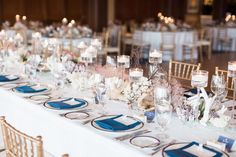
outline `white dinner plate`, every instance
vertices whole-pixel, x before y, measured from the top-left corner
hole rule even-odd
[[[64,113],[64,117],[72,120],[82,120],[88,118],[90,115],[86,112],[79,111],[75,111],[73,112],[69,112],[65,114]]]
[[[44,94],[36,94],[38,95],[33,95],[28,97],[28,99],[29,99],[36,102],[43,102],[47,101],[52,98],[50,95]]]
[[[165,152],[166,150],[170,150],[177,149],[181,148],[191,143],[176,143],[174,144],[169,145],[162,150],[162,156],[164,157],[168,157]],[[220,157],[230,157],[227,153],[216,148],[215,147],[207,146],[208,147],[213,149],[217,151],[222,153],[222,156]],[[198,150],[190,147],[192,149],[184,149],[184,150],[192,153],[193,154],[192,152],[199,153],[203,153],[201,152],[197,152],[194,150]],[[205,157],[204,155],[200,155],[201,157]]]
[[[130,143],[135,146],[142,148],[149,148],[158,146],[160,144],[160,140],[154,137],[150,136],[138,136],[134,137],[130,139]]]
[[[25,82],[20,82],[18,83],[10,83],[0,84],[0,88],[3,88],[9,90],[14,88],[18,86],[26,85],[29,83]]]
[[[3,75],[6,77],[11,80],[7,81],[0,81],[1,85],[3,83],[7,83],[17,81],[21,80],[20,79],[20,77],[16,75]]]
[[[96,124],[95,121],[100,120],[111,118],[116,116],[118,115],[104,115],[106,116],[101,116],[96,118],[91,121],[91,125],[95,128],[102,131],[111,132],[128,132],[137,130],[141,129],[144,125],[144,123],[138,119],[130,116],[121,116],[125,119],[121,120],[125,122],[126,121],[130,123],[133,123],[138,121],[141,123],[133,128],[127,130],[113,131],[105,129]]]
[[[60,101],[65,100],[70,98],[59,98],[61,99],[56,99],[48,101],[45,102],[44,105],[46,108],[57,110],[68,110],[81,109],[86,107],[87,105],[88,107],[88,102],[86,100],[78,98],[75,98],[81,100],[85,102],[85,104],[79,107],[66,109],[61,109],[55,108],[49,105],[48,102]]]

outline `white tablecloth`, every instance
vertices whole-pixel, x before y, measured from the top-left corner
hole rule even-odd
[[[183,55],[182,47],[185,42],[189,43],[193,42],[194,38],[194,32],[192,31],[188,31],[190,32],[175,32],[175,39],[176,49],[175,56],[176,60],[177,60],[181,61],[185,59],[185,58],[188,59],[191,57],[187,55],[185,56],[187,57],[183,57],[182,53]],[[151,49],[156,49],[160,50],[160,45],[162,41],[161,32],[155,32],[145,31],[141,31],[142,35],[142,40],[146,43],[152,44],[151,45]],[[169,55],[164,55],[163,58],[163,60],[169,60],[171,56]],[[197,59],[198,55],[196,50],[194,54],[194,59]],[[135,31],[135,33],[140,33],[140,31]]]
[[[227,28],[227,37],[232,39],[232,45],[230,49],[227,51],[236,51],[236,28]],[[213,44],[213,50],[218,50],[218,51],[220,50],[220,46],[217,42],[217,40],[218,28],[216,27],[212,27],[208,28],[211,29],[213,34],[212,33],[213,42],[212,40]],[[224,49],[222,50],[228,50],[226,49],[222,48]]]
[[[58,157],[59,156],[64,153],[69,153],[71,157],[139,157],[147,157],[151,150],[149,149],[142,149],[131,145],[128,141],[122,142],[115,141],[113,138],[125,134],[123,133],[109,133],[97,130],[90,125],[92,124],[82,125],[78,120],[70,120],[59,116],[59,113],[64,113],[67,111],[59,111],[46,108],[41,104],[37,104],[24,98],[20,94],[14,93],[10,90],[8,91],[0,87],[0,115],[4,115],[9,123],[18,129],[32,136],[42,135],[44,143],[44,149]],[[196,141],[204,143],[208,140],[216,140],[220,134],[222,135],[236,139],[235,130],[219,129],[212,127],[205,127],[196,123],[183,125],[177,118],[173,117],[167,133],[170,137],[179,141]],[[90,98],[91,94],[90,92],[78,92],[69,87],[62,90],[53,91],[53,97],[62,95],[65,96],[74,96],[86,99],[90,102],[88,108],[94,109],[96,105],[93,105]],[[106,105],[107,112],[111,114],[127,114],[127,107],[124,103],[113,101],[109,101]],[[153,131],[149,134],[155,136],[158,131],[155,131],[155,124],[147,124],[143,127]],[[46,81],[50,83],[53,81],[46,73],[45,76],[41,76],[43,82]],[[89,113],[94,117],[99,116],[94,112]],[[156,156],[161,157],[161,151]],[[235,156],[236,154],[232,152],[231,156]]]

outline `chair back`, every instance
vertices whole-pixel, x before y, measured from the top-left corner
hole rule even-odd
[[[0,117],[0,122],[2,130],[4,143],[5,144],[6,154],[7,157],[43,157],[43,146],[42,137],[40,136],[36,136],[38,137],[34,138],[23,133],[17,130],[12,126],[8,123],[6,122],[5,117]]]
[[[222,27],[218,27],[217,31],[218,29],[217,34],[217,38],[220,40],[226,40],[228,36],[227,34],[228,32],[227,33],[227,28]]]
[[[121,44],[121,33],[122,35],[121,29],[119,29],[117,34],[114,36],[112,35],[111,30],[112,29],[108,29],[105,33],[104,38],[105,36],[105,43],[104,43],[106,48],[108,47],[116,47],[120,48]],[[115,46],[113,44],[115,41]]]
[[[234,90],[234,81],[232,77],[228,77],[228,72],[229,71],[220,69],[217,67],[215,67],[215,73],[217,73],[219,75],[223,75],[227,85],[228,94],[227,95],[228,98],[233,98]]]
[[[135,33],[133,35],[133,40],[135,41],[142,42],[143,40],[143,31],[135,31]]]
[[[196,64],[187,63],[183,62],[174,61],[170,60],[169,65],[169,69],[168,74],[169,80],[172,78],[188,81],[191,81],[191,75],[194,69],[195,70],[199,70],[201,65],[200,63]],[[185,85],[183,86],[190,87],[190,85],[189,85]]]
[[[213,33],[211,29],[203,28],[201,30],[200,28],[199,34],[199,38],[201,42],[203,40],[208,41],[212,41],[212,37]]]
[[[162,32],[161,34],[161,38],[162,40],[161,45],[173,45],[174,47],[175,43],[175,32]]]

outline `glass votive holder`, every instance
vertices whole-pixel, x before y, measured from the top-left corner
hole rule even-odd
[[[162,62],[162,52],[155,49],[149,52],[149,63],[152,64],[161,64]]]
[[[191,81],[191,85],[194,87],[200,88],[203,87],[207,87],[208,83],[208,71],[204,70],[193,70],[192,75]]]
[[[126,55],[121,55],[117,57],[117,67],[120,68],[129,68],[130,66],[130,56]]]
[[[131,82],[138,82],[143,76],[143,69],[139,68],[133,68],[129,69],[129,77]]]

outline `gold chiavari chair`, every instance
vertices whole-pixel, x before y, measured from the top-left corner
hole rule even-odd
[[[228,29],[224,27],[218,27],[217,32],[217,40],[216,38],[217,42],[217,45],[221,46],[220,47],[220,49],[221,51],[226,49],[229,50],[231,49],[232,45],[232,38],[228,37]]]
[[[44,152],[43,149],[43,144],[42,137],[40,136],[38,136],[35,138],[23,133],[16,129],[8,123],[6,121],[4,116],[0,117],[0,124],[1,126],[3,139],[5,147],[5,152],[0,152],[2,153],[0,154],[5,153],[6,157],[52,157],[54,156],[48,153],[49,152]],[[69,157],[68,153],[61,156],[64,157]]]
[[[229,71],[220,69],[217,67],[215,67],[215,73],[219,75],[223,75],[225,79],[227,87],[226,87],[228,91],[227,95],[227,99],[228,98],[232,99],[233,98],[234,90],[233,78],[229,77],[228,76],[228,72]]]
[[[199,70],[201,65],[200,63],[196,64],[187,63],[183,62],[174,61],[170,60],[169,64],[169,68],[168,75],[169,81],[172,78],[178,79],[180,82],[181,84],[182,82],[183,87],[190,88],[191,88],[190,82],[191,80],[191,75],[194,69],[195,70]]]
[[[36,136],[38,137],[34,138],[23,133],[17,130],[12,126],[8,123],[6,122],[5,117],[0,117],[0,121],[2,130],[3,138],[5,146],[6,154],[7,157],[22,157],[20,156],[27,157],[31,157],[29,156],[35,157],[35,156],[39,157],[43,157],[43,144],[42,137],[40,136]]]
[[[164,52],[162,53],[166,52],[170,52],[172,56],[172,59],[175,59],[175,51],[176,47],[175,40],[175,32],[163,32],[162,31],[161,36],[162,41],[160,46],[160,50]]]
[[[200,45],[198,43],[198,34],[195,30],[193,33],[193,37],[192,41],[188,38],[188,34],[185,34],[184,39],[185,37],[185,42],[184,42],[182,47],[183,51],[183,56],[182,54],[183,58],[181,59],[186,60],[186,55],[190,55],[190,61],[193,62],[194,55],[195,54],[193,53],[198,51],[194,51],[198,49]],[[203,59],[202,51],[199,51],[200,55],[200,59],[202,63]]]
[[[117,55],[120,55],[121,39],[121,32],[122,34],[121,30],[119,30],[117,36],[116,35],[117,40],[116,38],[117,43],[116,46],[110,46],[111,32],[112,31],[108,30],[105,32],[105,45],[104,50],[105,54],[110,53],[117,53]]]
[[[204,28],[199,30],[199,35],[200,37],[197,43],[198,43],[200,51],[199,54],[200,52],[200,60],[203,61],[203,48],[207,48],[207,55],[208,59],[211,59],[212,51],[212,34],[213,34],[211,29],[208,29]]]

